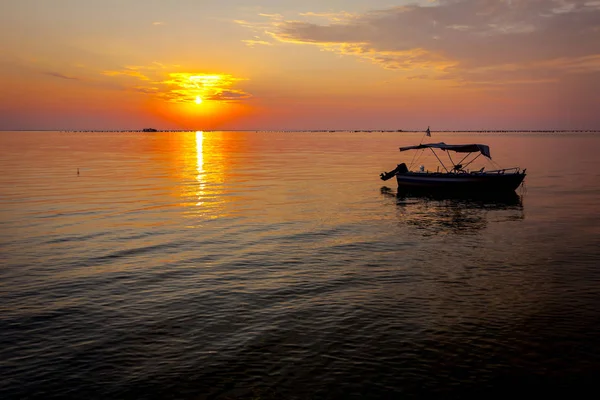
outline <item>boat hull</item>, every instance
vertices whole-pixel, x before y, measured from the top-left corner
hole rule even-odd
[[[515,191],[521,184],[525,177],[525,173],[508,173],[504,174],[498,173],[465,174],[443,173],[421,173],[410,172],[396,175],[399,189],[412,190],[420,190],[444,192],[469,193],[485,193],[506,192]]]

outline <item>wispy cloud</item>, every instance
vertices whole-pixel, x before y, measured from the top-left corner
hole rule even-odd
[[[119,70],[106,70],[102,72],[103,75],[110,76],[125,76],[137,78],[143,80],[150,81],[151,79],[148,75],[151,73],[169,68],[175,68],[179,65],[171,65],[169,66],[155,61],[148,65],[144,66],[126,66]]]
[[[260,17],[262,17],[261,21],[251,21],[238,19],[232,21],[235,23],[256,33],[260,33],[262,34],[270,30],[279,23],[281,22],[278,17],[275,17],[268,14],[259,14]]]
[[[260,13],[257,15],[264,17],[270,18],[276,20],[283,20],[284,18],[285,17],[281,14],[272,14],[264,13]]]
[[[167,79],[157,83],[168,89],[161,93],[160,97],[171,102],[181,103],[194,101],[198,95],[204,100],[229,101],[235,101],[249,98],[251,95],[243,91],[232,88],[237,82],[244,80],[227,74],[216,74],[196,73],[178,72],[169,74]]]
[[[426,75],[438,79],[452,79],[461,84],[489,82],[497,84],[499,75],[507,82],[545,82],[558,79],[565,74],[599,72],[597,57],[600,53],[600,0],[439,0],[426,5],[415,4],[371,11],[360,14],[306,12],[287,18],[273,17],[263,14],[263,19],[256,22],[244,21],[243,25],[267,35],[272,39],[283,43],[310,45],[342,55],[353,56],[373,63],[387,69],[415,71],[414,77]],[[534,77],[543,69],[544,79]],[[508,64],[516,65],[511,69],[505,69]]]
[[[359,14],[342,11],[337,13],[331,12],[309,12],[299,13],[300,16],[305,17],[313,17],[326,19],[330,22],[338,22],[345,23],[354,18],[359,16]]]
[[[102,73],[107,76],[117,76],[121,75],[133,77],[143,80],[150,80],[150,79],[139,71],[130,68],[126,68],[118,71],[114,70],[110,70],[104,71]]]
[[[234,87],[238,82],[245,80],[228,74],[218,74],[179,72],[165,73],[167,67],[159,63],[154,63],[149,66],[129,66],[117,71],[104,71],[103,74],[109,76],[115,76],[122,75],[136,80],[127,86],[128,90],[152,96],[165,101],[177,103],[192,103],[199,97],[205,100],[228,102],[240,101],[252,97],[249,93]],[[141,74],[140,70],[144,70],[145,74]],[[143,85],[139,81],[148,82]]]
[[[160,26],[165,25],[165,23],[161,21],[156,21],[152,23],[155,26]]]
[[[58,78],[62,79],[71,80],[76,80],[78,81],[82,79],[77,77],[66,75],[61,73],[50,71],[45,71],[47,72],[43,72],[43,74]]]
[[[248,40],[242,40],[242,42],[246,43],[249,47],[253,47],[257,45],[272,46],[273,44],[273,43],[262,40],[250,39]]]

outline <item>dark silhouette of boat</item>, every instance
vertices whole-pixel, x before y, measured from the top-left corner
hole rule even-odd
[[[158,132],[158,130],[153,128],[145,128],[144,127],[143,132]]]
[[[382,173],[380,176],[383,181],[396,177],[399,190],[413,190],[446,193],[494,193],[515,191],[522,183],[526,175],[526,170],[518,167],[499,169],[487,171],[483,168],[475,171],[470,171],[466,168],[481,155],[491,160],[489,145],[473,144],[449,145],[442,142],[438,143],[420,144],[415,146],[401,147],[401,151],[430,149],[440,163],[443,170],[434,172],[424,171],[423,167],[418,171],[410,171],[404,162],[391,171]],[[440,159],[434,149],[440,150],[448,153],[452,167],[448,168]],[[468,153],[458,163],[454,163],[449,152]],[[477,155],[466,162],[473,153]]]

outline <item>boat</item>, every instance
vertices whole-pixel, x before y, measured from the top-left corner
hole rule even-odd
[[[145,128],[144,127],[143,132],[158,132],[158,130],[154,128]]]
[[[474,193],[485,194],[509,192],[514,192],[523,182],[526,175],[526,169],[522,170],[518,167],[495,169],[486,171],[485,167],[471,172],[467,167],[482,155],[491,161],[490,149],[488,145],[480,144],[460,144],[454,145],[441,142],[436,143],[419,144],[414,146],[400,147],[400,152],[412,150],[424,150],[429,149],[435,156],[441,165],[442,171],[438,168],[435,172],[425,171],[422,165],[418,171],[410,171],[405,163],[398,164],[394,170],[380,174],[380,178],[385,181],[396,177],[398,184],[398,190],[407,190],[444,193]],[[435,150],[446,152],[452,166],[448,168],[441,160]],[[458,163],[454,163],[450,153],[458,153],[467,153]]]

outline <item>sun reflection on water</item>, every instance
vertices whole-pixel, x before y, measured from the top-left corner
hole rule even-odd
[[[203,201],[205,192],[205,178],[203,150],[203,143],[204,135],[203,131],[197,131],[195,135],[196,145],[196,180],[198,183],[198,190],[196,194],[198,201],[195,205],[199,206],[205,202]]]

